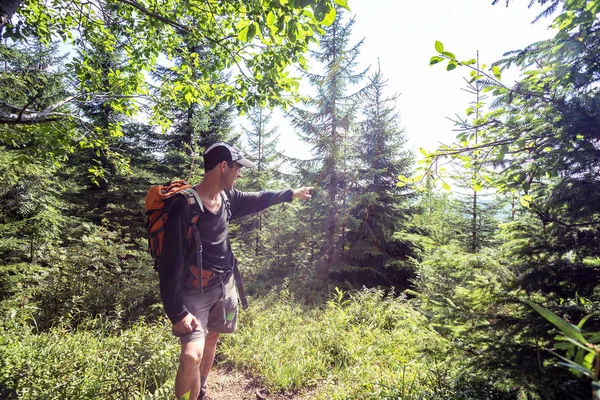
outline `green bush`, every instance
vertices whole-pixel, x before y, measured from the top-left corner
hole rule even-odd
[[[172,399],[173,377],[176,369],[179,345],[170,333],[170,323],[166,321],[150,325],[140,322],[116,335],[108,335],[103,327],[106,321],[98,320],[91,324],[97,327],[92,331],[69,331],[65,326],[57,326],[44,333],[34,333],[14,317],[4,321],[0,329],[0,397],[19,399],[93,399]]]
[[[131,243],[128,237],[124,239],[119,231],[113,231],[101,226],[86,225],[87,232],[81,239],[69,247],[53,252],[50,262],[51,267],[45,273],[45,277],[39,285],[31,289],[31,296],[39,309],[36,318],[40,327],[46,329],[60,321],[75,327],[84,321],[102,316],[118,324],[133,322],[142,317],[156,317],[162,315],[158,287],[158,275],[153,269],[153,262],[140,243]]]
[[[315,397],[319,399],[371,399],[402,395],[406,398],[423,398],[423,393],[446,392],[452,389],[441,378],[438,387],[432,389],[426,386],[431,384],[431,365],[443,365],[443,358],[435,355],[445,354],[445,345],[430,328],[426,319],[404,299],[385,294],[383,290],[369,289],[347,294],[340,291],[335,292],[325,306],[313,310],[297,305],[287,289],[254,301],[249,309],[241,313],[240,328],[237,333],[224,337],[219,355],[219,361],[234,365],[262,378],[270,389],[276,391],[295,391],[316,388]],[[454,371],[447,374],[455,375]]]

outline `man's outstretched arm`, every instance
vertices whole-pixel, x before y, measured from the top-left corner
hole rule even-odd
[[[228,191],[227,195],[231,203],[232,219],[237,218],[260,211],[273,205],[285,202],[289,202],[295,198],[304,199],[310,199],[312,187],[302,187],[297,189],[289,189],[282,191],[270,191],[272,190],[257,192],[242,192],[236,189]]]

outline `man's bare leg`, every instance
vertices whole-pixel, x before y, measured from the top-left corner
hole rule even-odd
[[[204,349],[203,354],[202,360],[199,368],[200,376],[204,377],[208,376],[211,370],[214,360],[216,352],[216,349],[220,334],[219,332],[209,332],[205,339]]]
[[[178,369],[175,382],[175,393],[178,400],[186,393],[190,392],[190,399],[195,399],[198,397],[200,390],[200,366],[202,365],[203,357],[203,352],[205,345],[205,340],[199,340],[182,344]]]

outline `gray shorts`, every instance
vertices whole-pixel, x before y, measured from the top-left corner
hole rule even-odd
[[[202,292],[198,289],[190,288],[186,288],[183,293],[183,300],[184,304],[190,313],[195,316],[199,324],[197,329],[186,335],[180,336],[181,343],[186,343],[199,340],[203,340],[209,332],[231,333],[237,328],[238,296],[233,273],[228,280],[209,289]]]

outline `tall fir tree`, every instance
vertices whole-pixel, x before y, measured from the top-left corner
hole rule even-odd
[[[64,220],[59,202],[61,187],[56,181],[55,175],[58,163],[62,162],[72,147],[68,137],[75,127],[71,122],[49,122],[35,126],[0,124],[0,212],[0,257],[2,261],[0,268],[0,299],[13,290],[10,277],[23,275],[40,276],[39,272],[31,273],[33,264],[43,263],[47,258],[48,251],[60,244],[60,231]],[[0,109],[12,113],[23,112],[31,107],[46,107],[70,92],[63,66],[65,56],[59,54],[57,45],[44,46],[31,37],[29,48],[0,43]],[[55,135],[53,141],[48,138],[48,133]]]
[[[350,215],[349,228],[344,245],[347,250],[345,260],[350,269],[341,276],[359,285],[366,284],[371,286],[380,285],[402,287],[408,287],[408,278],[411,274],[410,260],[416,257],[414,246],[407,235],[407,223],[410,211],[409,198],[406,189],[398,188],[396,184],[398,175],[407,173],[412,166],[413,160],[411,153],[403,148],[407,139],[400,125],[400,116],[395,103],[398,95],[388,97],[384,94],[387,83],[380,69],[369,77],[368,85],[363,93],[363,119],[358,126],[354,151],[357,155],[355,166],[359,171],[351,188]]]
[[[342,252],[342,237],[341,226],[345,188],[349,183],[348,177],[343,175],[344,153],[350,133],[350,129],[355,119],[360,90],[350,93],[352,89],[361,83],[367,71],[356,73],[357,61],[363,41],[350,45],[351,35],[354,18],[343,20],[343,9],[338,7],[338,18],[326,29],[318,50],[312,52],[313,58],[322,64],[323,73],[311,72],[304,73],[308,80],[316,91],[315,95],[305,102],[305,108],[295,107],[290,113],[294,125],[300,132],[300,137],[310,145],[316,158],[305,164],[310,164],[310,181],[317,187],[317,196],[312,202],[313,212],[323,216],[323,221],[316,226],[326,226],[326,237],[323,246],[324,256],[319,263],[319,277],[326,280],[331,269],[339,259]]]
[[[481,129],[474,121],[478,121],[485,113],[486,101],[488,97],[483,90],[491,84],[486,80],[465,79],[467,85],[462,90],[471,95],[466,118],[457,117],[454,121],[459,137],[471,136],[474,150],[468,152],[471,162],[465,165],[460,166],[453,177],[459,190],[457,190],[454,203],[460,217],[457,222],[458,239],[466,251],[475,253],[484,248],[500,242],[496,239],[498,232],[498,217],[503,204],[502,197],[491,193],[482,191],[485,182],[490,180],[494,174],[489,161],[485,159],[485,154],[478,150],[481,140],[479,133]],[[479,52],[477,52],[475,70],[478,75],[482,73],[479,60]]]
[[[163,114],[173,122],[165,137],[165,145],[163,150],[164,164],[172,167],[171,177],[192,180],[199,180],[199,170],[201,166],[200,152],[217,141],[236,141],[240,136],[233,133],[233,118],[234,106],[221,99],[215,102],[212,97],[207,95],[206,101],[200,102],[189,101],[186,96],[182,96],[174,102],[168,101],[160,104]],[[185,34],[182,38],[183,43],[178,56],[173,61],[176,66],[183,65],[190,57],[201,60],[200,66],[214,62],[208,49],[189,43]],[[182,78],[180,70],[167,66],[158,66],[153,75],[155,79],[169,82],[169,84],[176,85]],[[217,93],[219,87],[229,80],[229,74],[213,74],[211,80],[212,87]],[[205,72],[199,68],[192,71],[192,76],[197,78]]]
[[[249,111],[247,118],[252,127],[241,127],[248,145],[244,149],[250,159],[257,163],[255,168],[244,171],[244,189],[255,191],[278,187],[276,180],[279,175],[278,170],[282,163],[282,156],[277,149],[279,136],[277,127],[270,128],[269,124],[271,120],[272,111],[259,108]],[[254,250],[254,256],[263,255],[264,245],[265,226],[269,224],[269,216],[273,211],[268,209],[249,217],[245,229],[253,231],[254,243],[248,243]]]

